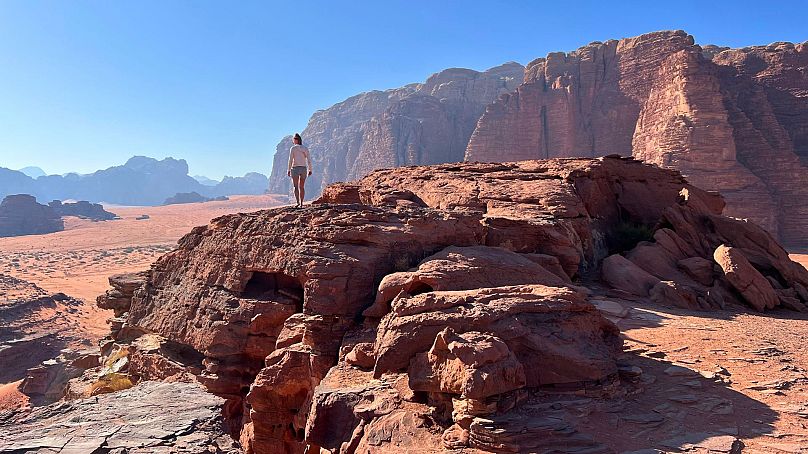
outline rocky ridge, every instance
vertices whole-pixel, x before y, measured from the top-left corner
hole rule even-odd
[[[487,107],[470,140],[464,157],[468,161],[506,161],[573,156],[596,156],[615,153],[679,170],[694,184],[707,189],[720,191],[727,201],[727,215],[754,220],[787,243],[802,244],[808,227],[808,213],[804,203],[808,148],[808,71],[808,45],[783,43],[737,49],[695,45],[693,37],[681,31],[664,31],[618,40],[592,43],[570,53],[556,52],[528,63],[523,84]]]
[[[91,203],[87,201],[69,202],[64,203],[58,200],[54,200],[47,204],[60,216],[74,216],[97,221],[112,220],[118,218],[115,214],[105,210],[101,204]]]
[[[309,179],[308,188],[315,197],[330,183],[359,178],[378,168],[461,161],[471,134],[486,105],[495,100],[499,95],[513,90],[523,78],[524,68],[516,63],[507,63],[481,72],[458,68],[447,69],[431,76],[425,82],[385,91],[373,91],[357,95],[326,109],[313,114],[307,126],[301,133],[312,154],[314,173]],[[292,144],[290,135],[277,145],[269,187],[270,192],[286,194],[290,192],[290,182],[286,172],[289,148]]]
[[[118,371],[135,380],[198,381],[226,401],[222,410],[230,432],[248,453],[300,452],[320,448],[343,452],[378,452],[389,448],[430,453],[463,448],[473,452],[611,452],[633,444],[586,431],[594,420],[579,420],[577,395],[599,409],[618,404],[619,396],[644,391],[637,381],[643,372],[624,362],[618,329],[596,307],[608,307],[590,296],[604,284],[610,295],[702,310],[782,307],[805,310],[808,271],[793,263],[769,233],[751,223],[722,216],[723,199],[690,185],[676,172],[617,157],[492,164],[455,164],[376,171],[357,182],[327,187],[318,203],[300,210],[285,208],[221,217],[187,235],[144,276],[115,278],[116,291],[98,301],[120,315],[102,352],[104,358],[129,358]],[[696,440],[734,448],[736,438],[723,435]]]

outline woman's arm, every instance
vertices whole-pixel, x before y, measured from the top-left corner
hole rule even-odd
[[[312,173],[313,165],[312,167],[312,162],[310,156],[310,152],[307,148],[305,155],[307,161],[308,169],[308,174],[311,175]]]
[[[293,148],[290,148],[289,153],[288,165],[287,169],[287,173],[290,177],[291,176],[292,162],[293,162],[292,153]]]

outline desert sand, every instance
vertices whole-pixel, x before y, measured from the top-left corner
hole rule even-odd
[[[670,429],[677,419],[693,434],[700,432],[725,433],[742,438],[746,446],[744,452],[803,452],[808,446],[808,356],[802,345],[808,334],[808,314],[777,310],[762,314],[746,310],[739,313],[724,311],[710,314],[641,303],[627,307],[613,318],[624,334],[627,361],[641,368],[656,381],[640,399],[628,399],[624,411],[641,414],[662,414],[669,418],[658,430]],[[698,371],[703,375],[669,375],[666,371],[671,364]],[[591,428],[605,434],[614,426],[603,420],[603,426]],[[643,432],[632,427],[629,432],[632,439],[643,436]],[[626,433],[618,432],[613,435],[619,441]],[[715,383],[705,377],[716,377]],[[686,415],[683,421],[679,412]]]
[[[94,341],[108,333],[108,327],[105,322],[112,312],[95,308],[95,297],[109,288],[107,277],[113,274],[145,270],[159,256],[172,249],[178,240],[195,226],[207,224],[212,218],[232,213],[259,210],[286,203],[285,196],[277,195],[235,196],[226,201],[147,207],[104,206],[106,209],[117,214],[121,220],[95,222],[72,217],[65,217],[66,230],[50,234],[0,238],[0,273],[10,275],[33,283],[52,293],[61,292],[87,302],[79,310],[84,329]],[[136,219],[147,214],[148,219]]]
[[[801,264],[805,267],[808,268],[808,254],[801,250],[799,253],[791,253],[790,255],[791,259]]]

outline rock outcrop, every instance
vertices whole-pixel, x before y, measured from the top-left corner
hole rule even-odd
[[[60,216],[51,207],[37,203],[35,197],[25,194],[6,196],[0,204],[0,237],[54,233],[64,229],[64,224]]]
[[[91,203],[87,201],[70,202],[64,203],[58,200],[54,200],[47,204],[60,216],[72,216],[99,221],[110,220],[116,219],[118,216],[111,212],[105,210],[101,204]]]
[[[524,68],[516,63],[508,63],[482,72],[457,68],[445,70],[433,75],[424,82],[386,91],[374,91],[360,94],[312,115],[307,127],[301,133],[312,154],[314,173],[309,179],[310,194],[316,196],[330,183],[359,178],[378,168],[462,161],[469,138],[486,106],[502,94],[514,90],[523,77]],[[291,137],[287,137],[276,147],[269,190],[276,193],[290,193],[290,181],[286,174]]]
[[[115,317],[119,317],[128,312],[130,308],[132,298],[135,291],[144,284],[147,278],[147,272],[126,273],[110,276],[108,279],[109,283],[112,288],[97,298],[97,306],[102,309],[113,310]]]
[[[480,120],[468,144],[465,160],[494,162],[572,156],[629,155],[682,172],[695,186],[720,191],[726,200],[728,215],[753,220],[787,243],[803,244],[808,230],[808,207],[802,202],[808,194],[808,189],[802,182],[808,178],[808,52],[808,44],[777,43],[767,46],[733,49],[696,46],[692,37],[681,31],[665,31],[625,39],[591,43],[571,53],[552,53],[527,65],[524,83],[489,106]]]
[[[331,185],[313,205],[300,209],[282,208],[218,218],[182,238],[177,249],[160,258],[144,277],[116,277],[110,281],[117,287],[98,302],[119,314],[111,339],[104,343],[102,361],[127,362],[117,370],[133,383],[146,379],[196,381],[225,401],[222,410],[229,431],[249,453],[273,453],[313,451],[373,452],[386,447],[423,452],[467,447],[484,451],[611,452],[607,442],[580,431],[562,404],[539,416],[521,408],[525,402],[549,406],[540,396],[574,394],[596,399],[622,392],[619,331],[588,298],[589,290],[572,284],[597,280],[604,257],[619,274],[609,281],[622,294],[681,306],[683,301],[702,308],[756,306],[752,292],[745,297],[731,273],[756,273],[782,291],[778,306],[804,305],[806,276],[768,233],[750,223],[721,216],[722,198],[689,185],[678,173],[623,157],[564,159],[497,164],[449,164],[375,171],[357,182]],[[643,278],[638,284],[616,285],[636,274]],[[723,258],[721,248],[733,248],[725,271]]]
[[[225,196],[213,198],[206,197],[196,192],[191,192],[189,193],[178,193],[173,196],[166,199],[163,203],[163,205],[183,204],[192,203],[197,203],[213,201],[225,201],[229,199]]]

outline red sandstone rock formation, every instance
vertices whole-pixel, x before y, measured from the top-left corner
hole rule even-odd
[[[506,161],[571,156],[595,156],[613,153],[634,156],[659,165],[679,169],[692,183],[707,189],[720,191],[727,200],[727,214],[755,221],[788,243],[802,243],[808,231],[808,207],[802,202],[808,194],[804,181],[808,178],[808,70],[808,45],[784,43],[742,49],[710,48],[705,52],[686,32],[655,32],[633,38],[592,43],[568,54],[552,53],[527,65],[524,83],[488,107],[471,138],[466,153],[466,161]]]
[[[433,75],[424,82],[392,90],[367,92],[350,98],[327,109],[314,113],[302,135],[312,154],[315,170],[308,183],[309,194],[316,196],[330,183],[359,178],[378,168],[462,161],[469,138],[486,106],[502,94],[513,90],[523,78],[524,68],[517,63],[508,63],[482,72],[457,68],[445,70]],[[269,188],[274,193],[290,193],[290,181],[286,174],[286,166],[292,137],[287,137],[277,146]]]
[[[697,195],[684,188],[680,202],[664,209],[651,241],[643,241],[623,256],[613,255],[603,261],[602,279],[614,287],[640,297],[649,297],[654,301],[691,309],[717,309],[731,303],[746,304],[759,311],[780,306],[799,311],[808,311],[808,272],[800,265],[790,260],[787,253],[764,229],[747,221],[720,216],[720,210],[709,206]]]
[[[596,280],[601,259],[616,252],[607,262],[622,274],[606,281],[638,297],[705,308],[736,303],[758,304],[757,293],[739,288],[742,276],[760,274],[756,287],[772,286],[780,304],[800,308],[808,298],[805,271],[792,262],[769,234],[754,225],[721,216],[722,198],[689,185],[679,174],[624,157],[489,164],[449,164],[376,171],[357,182],[329,186],[317,203],[299,210],[285,208],[221,217],[183,237],[177,249],[158,260],[138,287],[136,276],[111,279],[116,288],[98,302],[117,309],[122,318],[102,352],[106,358],[129,358],[121,371],[133,379],[195,380],[226,401],[222,409],[230,430],[247,451],[260,454],[309,451],[376,452],[390,446],[415,452],[440,452],[444,447],[498,451],[610,452],[610,447],[582,432],[562,406],[532,413],[521,406],[544,393],[574,393],[591,398],[621,392],[618,330],[587,299],[588,290],[571,284],[579,275]],[[629,227],[653,236],[655,243],[633,240],[627,248],[619,249]],[[724,247],[733,248],[729,261],[713,258]],[[644,276],[640,283],[631,283],[633,274]]]

